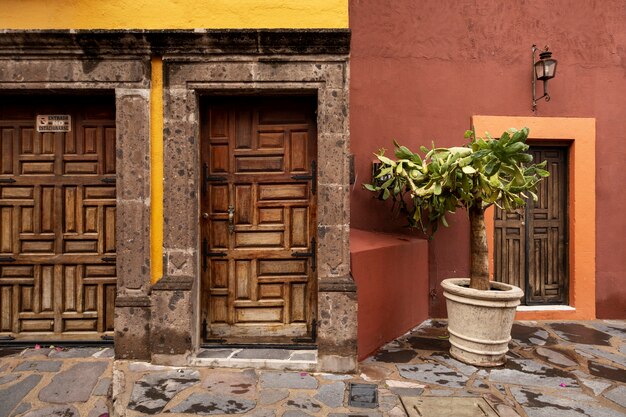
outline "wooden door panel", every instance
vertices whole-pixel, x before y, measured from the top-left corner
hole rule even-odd
[[[207,243],[208,256],[202,281],[203,289],[202,309],[209,336],[304,336],[310,331],[314,308],[315,274],[307,260],[292,257],[294,250],[307,251],[315,234],[315,198],[309,180],[291,178],[295,174],[312,175],[311,163],[314,159],[315,141],[314,105],[311,100],[257,98],[213,100],[204,107],[205,120],[203,133],[202,156],[209,179],[201,209],[206,213],[202,235]]]
[[[494,259],[496,280],[524,288],[526,304],[552,304],[565,303],[567,299],[568,276],[567,265],[567,179],[566,148],[531,148],[535,162],[548,161],[547,168],[551,175],[539,184],[537,191],[538,200],[534,203],[530,198],[525,209],[519,209],[514,212],[505,212],[496,207],[495,222],[495,244]]]
[[[525,258],[525,229],[524,224],[525,218],[523,209],[519,209],[512,212],[506,212],[496,207],[495,214],[495,227],[494,232],[496,250],[494,254],[495,275],[498,280],[523,288],[525,287],[525,275],[526,271]]]
[[[1,177],[11,182],[0,183],[0,254],[6,261],[0,261],[0,331],[19,338],[29,336],[50,340],[75,337],[88,338],[112,333],[116,287],[115,249],[116,193],[114,183],[101,181],[104,176],[115,177],[115,120],[113,99],[102,99],[109,104],[96,104],[86,99],[75,99],[82,104],[60,105],[45,98],[34,100],[23,97],[0,107],[0,126],[2,130]],[[35,114],[71,114],[72,120],[71,132],[39,133],[34,128]],[[37,108],[33,103],[44,103]]]
[[[528,274],[527,299],[529,303],[559,303],[565,301],[566,275],[566,216],[567,210],[565,153],[558,149],[536,149],[532,152],[536,161],[547,161],[546,169],[550,172],[550,176],[540,183],[537,192],[538,198],[537,202],[530,202],[527,212],[528,220],[529,241],[528,258],[529,267]]]
[[[310,167],[310,162],[306,151],[309,147],[309,143],[310,139],[307,131],[302,131],[292,130],[290,133],[290,171],[295,174],[298,173],[303,173],[308,171]]]

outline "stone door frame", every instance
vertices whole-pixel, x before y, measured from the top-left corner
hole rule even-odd
[[[200,206],[199,201],[200,179],[200,125],[199,100],[202,95],[247,95],[304,94],[317,96],[318,224],[318,304],[317,331],[319,369],[351,371],[356,368],[356,289],[350,276],[349,255],[349,178],[348,61],[346,55],[313,57],[295,54],[287,56],[263,56],[250,55],[207,57],[164,57],[164,78],[167,82],[164,99],[164,196],[164,277],[153,289],[153,306],[163,306],[162,317],[153,316],[153,336],[177,334],[176,339],[182,341],[175,355],[197,350],[200,343]],[[163,344],[163,351],[153,344],[153,359],[172,354],[171,345]],[[174,299],[187,312],[182,320],[178,312],[165,307]],[[189,328],[194,329],[189,339],[184,333]]]
[[[102,31],[92,30],[26,31],[16,30],[0,32],[0,92],[28,91],[40,94],[56,92],[111,92],[116,96],[117,157],[117,263],[118,275],[115,332],[115,357],[123,359],[148,359],[162,363],[180,363],[187,360],[199,347],[199,169],[199,125],[198,98],[200,94],[313,93],[318,96],[318,329],[318,369],[342,372],[356,369],[357,290],[350,275],[349,252],[349,59],[350,30],[264,30]],[[150,284],[150,59],[154,56],[164,57],[164,277],[155,285]]]
[[[150,252],[149,206],[150,192],[149,137],[150,56],[147,42],[133,34],[89,31],[3,31],[0,35],[0,94],[29,93],[42,95],[93,94],[110,94],[115,96],[116,126],[116,211],[117,215],[116,238],[118,253],[116,263],[118,273],[115,319],[116,350],[126,357],[145,358],[150,334],[144,329],[149,322],[142,323],[137,318],[150,319]]]

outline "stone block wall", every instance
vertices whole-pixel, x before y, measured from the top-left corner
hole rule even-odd
[[[318,166],[318,324],[320,369],[328,371],[351,371],[356,369],[356,288],[350,274],[349,239],[349,30],[265,30],[163,31],[5,31],[0,34],[0,94],[17,90],[38,93],[76,92],[89,94],[106,92],[116,96],[117,161],[117,296],[115,308],[115,346],[117,358],[148,359],[161,363],[182,363],[198,348],[200,341],[199,306],[200,289],[199,248],[199,124],[198,101],[200,95],[302,93],[317,96]],[[150,170],[150,90],[151,71],[150,58],[161,56],[164,63],[164,218],[163,245],[164,277],[154,286],[150,280]]]

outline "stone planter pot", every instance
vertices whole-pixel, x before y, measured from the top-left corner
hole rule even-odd
[[[448,328],[451,346],[450,353],[453,357],[465,363],[481,366],[498,366],[504,364],[516,309],[524,292],[519,288],[508,284],[497,282],[491,282],[491,291],[485,291],[469,289],[469,278],[452,278],[442,281],[448,314]]]

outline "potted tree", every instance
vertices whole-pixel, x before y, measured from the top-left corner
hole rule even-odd
[[[459,208],[466,208],[470,222],[470,278],[448,278],[442,282],[448,313],[448,328],[451,346],[450,352],[453,357],[466,363],[483,366],[496,366],[504,363],[516,308],[523,294],[521,289],[508,284],[490,281],[485,216],[485,210],[494,204],[506,210],[514,209],[523,206],[527,198],[537,199],[536,186],[541,179],[549,175],[544,164],[533,164],[526,142],[529,131],[524,128],[520,130],[512,129],[503,133],[500,138],[477,138],[474,132],[468,130],[465,135],[469,143],[463,147],[435,148],[429,149],[421,147],[424,157],[395,142],[395,159],[386,157],[384,148],[376,154],[380,164],[372,184],[363,184],[366,189],[378,194],[380,199],[394,201],[394,210],[406,215],[410,226],[432,235],[440,223],[447,227],[446,213],[453,213]]]

